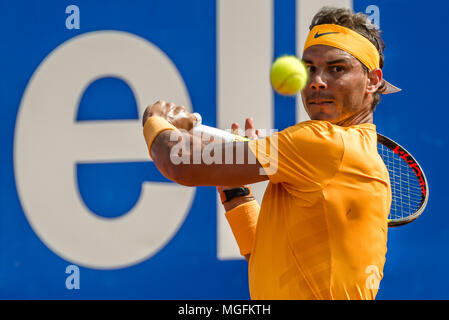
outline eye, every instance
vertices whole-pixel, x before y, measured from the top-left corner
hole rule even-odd
[[[332,66],[331,69],[331,71],[339,73],[340,72],[344,71],[344,67],[342,66]]]
[[[316,69],[314,66],[308,65],[307,68],[309,73],[313,73]]]

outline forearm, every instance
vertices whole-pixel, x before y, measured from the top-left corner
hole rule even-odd
[[[258,182],[268,179],[260,165],[250,151],[246,142],[222,143],[215,143],[207,144],[202,141],[201,138],[172,128],[160,132],[156,135],[153,131],[160,124],[156,121],[151,119],[144,129],[144,132],[151,156],[158,169],[169,179],[183,185],[192,186],[214,186],[219,185],[236,186]]]
[[[194,163],[192,160],[194,152],[194,146],[201,151],[204,147],[202,142],[198,137],[194,137],[185,130],[181,131],[164,119],[158,116],[154,116],[148,118],[144,125],[143,133],[148,147],[149,153],[159,171],[166,177],[171,180],[181,184],[187,184],[186,181],[182,181],[182,177],[180,177],[180,173],[185,173],[193,168],[180,167],[182,163]]]
[[[174,146],[181,141],[186,141],[186,139],[191,139],[187,133],[177,132],[171,130],[167,130],[162,132],[157,136],[152,144],[150,152],[153,160],[156,166],[163,175],[169,179],[178,183],[182,182],[179,176],[180,170],[179,164],[177,164],[176,159],[174,162],[174,157],[178,157],[180,155],[172,155],[172,151]]]

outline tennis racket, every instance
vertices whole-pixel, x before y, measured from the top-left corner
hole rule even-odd
[[[413,221],[421,215],[427,204],[429,196],[429,189],[426,177],[424,171],[413,156],[403,147],[396,142],[378,133],[377,135],[378,145],[378,152],[385,164],[389,172],[392,195],[392,201],[388,221],[389,227],[404,225]]]
[[[404,225],[413,221],[421,215],[427,205],[429,194],[429,187],[423,170],[414,157],[403,147],[396,142],[378,133],[377,135],[378,145],[378,152],[385,164],[389,172],[392,195],[392,201],[388,221],[388,227]],[[249,140],[245,137],[242,137],[223,130],[207,126],[201,124],[202,120],[198,113],[193,113],[197,119],[196,126],[192,129],[197,132],[206,133],[211,136],[219,137],[226,142]]]

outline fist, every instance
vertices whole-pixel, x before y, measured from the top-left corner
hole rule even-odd
[[[173,103],[160,100],[159,101],[147,107],[144,112],[142,122],[143,126],[149,117],[156,116],[162,117],[179,129],[183,129],[188,131],[192,129],[196,121],[196,117],[191,113],[186,110],[185,106],[177,106]]]

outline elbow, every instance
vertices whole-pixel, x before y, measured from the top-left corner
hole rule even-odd
[[[166,177],[172,181],[178,184],[185,186],[193,187],[196,186],[194,179],[192,177],[191,170],[184,165],[180,164],[180,165],[179,165],[172,164],[168,165],[165,171],[166,171]]]
[[[182,185],[188,187],[194,187],[198,186],[198,185],[192,182],[186,181],[181,179],[177,181],[175,181],[175,182],[180,185]]]
[[[191,168],[187,168],[183,165],[178,165],[176,169],[176,173],[174,173],[174,181],[179,184],[184,186],[193,187],[198,186],[198,184],[192,171]]]

